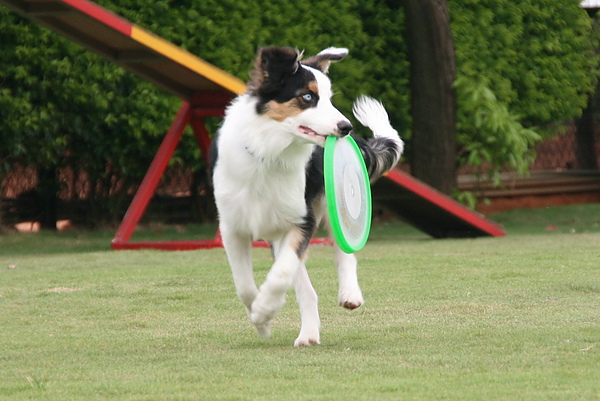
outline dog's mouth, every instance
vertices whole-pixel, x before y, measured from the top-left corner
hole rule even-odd
[[[325,135],[322,135],[318,133],[312,129],[306,126],[301,125],[301,126],[298,127],[298,130],[303,134],[309,136],[321,137],[325,137]]]
[[[320,143],[324,141],[327,136],[327,135],[320,134],[315,131],[312,129],[306,126],[302,125],[298,127],[298,131],[305,137],[314,142]]]

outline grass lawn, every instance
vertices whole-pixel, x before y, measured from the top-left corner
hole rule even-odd
[[[109,250],[110,232],[96,233],[80,232],[0,235],[0,400],[492,400],[600,400],[600,204],[508,212],[493,217],[507,228],[507,237],[434,240],[400,222],[374,225],[370,242],[359,254],[361,283],[367,304],[353,312],[338,308],[336,274],[331,264],[332,249],[311,247],[308,268],[320,298],[323,344],[302,349],[291,346],[299,331],[299,315],[292,292],[275,323],[271,340],[262,340],[256,334],[236,296],[223,250],[177,252]],[[269,251],[257,248],[255,255],[256,274],[261,282],[270,265]],[[213,227],[185,228],[188,232],[172,234],[187,238],[201,231],[212,235]],[[160,229],[136,234],[150,238],[170,236],[169,229]]]

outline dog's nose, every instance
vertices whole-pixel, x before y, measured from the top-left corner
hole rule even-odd
[[[353,128],[352,124],[348,121],[346,120],[342,120],[337,123],[337,127],[340,135],[342,137],[346,136],[351,132]]]

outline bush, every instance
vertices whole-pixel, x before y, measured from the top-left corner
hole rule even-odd
[[[512,114],[519,115],[523,126],[544,128],[549,123],[569,120],[580,115],[587,102],[588,96],[594,89],[597,73],[598,58],[594,53],[591,32],[591,20],[576,0],[524,0],[517,2],[510,0],[498,0],[493,2],[477,0],[449,0],[456,51],[458,74],[476,81],[484,81],[500,103],[504,104]],[[468,114],[460,113],[464,124],[475,124]]]
[[[457,128],[458,135],[457,139],[463,148],[459,156],[460,160],[464,161],[464,165],[475,167],[480,174],[488,171],[496,185],[500,185],[499,172],[504,166],[520,173],[527,173],[530,164],[534,162],[535,158],[533,147],[542,137],[534,130],[523,126],[516,115],[510,113],[506,105],[501,103],[490,89],[486,80],[476,81],[464,76],[456,80],[457,101],[461,105],[460,110],[463,115],[458,119]]]
[[[124,190],[141,179],[170,121],[173,99],[164,96],[158,89],[69,41],[0,8],[0,31],[3,38],[0,48],[3,57],[0,63],[0,78],[2,85],[0,92],[0,170],[7,171],[13,164],[34,165],[45,171],[67,166],[87,173],[92,184],[89,191],[89,200],[109,199],[108,194],[115,195],[113,182],[122,181]],[[105,206],[96,213],[101,216],[107,213]]]

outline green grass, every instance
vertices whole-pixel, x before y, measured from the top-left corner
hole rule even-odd
[[[0,236],[0,400],[492,400],[598,400],[600,394],[600,204],[531,211],[516,211],[494,216],[510,233],[503,238],[433,240],[399,222],[374,225],[370,242],[359,255],[361,284],[367,303],[355,312],[337,307],[336,277],[329,248],[310,248],[309,271],[321,300],[322,345],[299,349],[291,347],[300,327],[293,293],[277,319],[271,340],[259,339],[235,295],[223,249],[187,252],[111,251],[108,244],[113,233],[9,234]],[[162,228],[136,234],[143,238],[179,236],[184,239],[201,232],[212,234],[212,228],[188,228],[182,233]],[[269,251],[255,250],[257,276],[261,281],[270,265]]]

